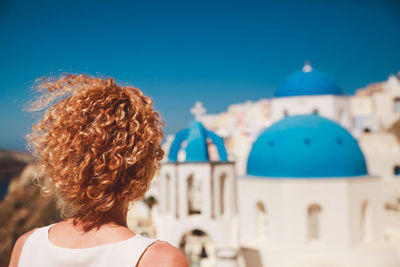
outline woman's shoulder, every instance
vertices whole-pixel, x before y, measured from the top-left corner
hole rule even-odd
[[[143,255],[139,262],[138,267],[156,266],[175,267],[189,267],[188,263],[183,253],[178,249],[167,242],[163,241],[157,241],[150,245],[147,249]]]
[[[15,243],[14,247],[13,248],[9,265],[9,267],[14,267],[18,266],[18,263],[22,249],[27,239],[31,236],[33,232],[34,232],[39,228],[35,228],[28,232],[27,232],[19,237]]]

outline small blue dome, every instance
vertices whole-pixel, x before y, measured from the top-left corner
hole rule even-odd
[[[274,96],[277,97],[303,96],[306,95],[343,95],[343,90],[335,80],[328,75],[323,72],[316,70],[312,70],[310,66],[310,71],[300,71],[296,72],[289,76],[285,82],[276,90]]]
[[[175,138],[171,145],[168,156],[169,161],[174,162],[178,162],[178,152],[183,148],[185,151],[186,157],[185,162],[205,162],[210,160],[207,141],[209,140],[211,142],[216,146],[218,153],[220,161],[227,161],[227,153],[225,147],[223,138],[220,137],[216,134],[211,131],[207,130],[200,121],[194,121],[190,126],[190,127],[179,132],[175,136]],[[186,146],[182,147],[185,142]]]
[[[247,174],[252,176],[271,177],[304,178],[331,177],[347,177],[367,175],[367,168],[363,154],[355,138],[346,130],[341,126],[335,122],[317,115],[297,115],[284,118],[266,129],[258,138],[254,143],[248,158],[247,167]]]

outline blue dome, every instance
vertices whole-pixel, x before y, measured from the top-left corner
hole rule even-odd
[[[312,70],[310,67],[310,71],[300,71],[296,72],[289,76],[285,82],[277,89],[274,95],[276,97],[305,96],[303,95],[343,95],[343,90],[335,80],[323,72],[316,70]]]
[[[346,130],[335,122],[316,115],[297,115],[285,118],[266,129],[258,138],[254,143],[248,158],[247,167],[247,174],[252,176],[271,177],[304,178],[333,177],[347,177],[368,175],[365,160],[362,152],[355,138]]]
[[[210,160],[207,141],[210,140],[217,148],[220,161],[227,161],[227,153],[224,144],[224,140],[220,137],[211,131],[207,130],[200,121],[194,121],[190,126],[190,127],[179,132],[175,136],[175,138],[171,145],[168,156],[169,161],[174,162],[178,162],[178,152],[183,148],[185,151],[186,157],[185,162],[205,162]],[[185,147],[183,147],[183,143],[187,143]]]

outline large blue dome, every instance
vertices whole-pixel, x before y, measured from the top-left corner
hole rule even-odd
[[[335,80],[328,75],[323,72],[317,70],[313,70],[309,65],[309,69],[306,71],[304,70],[296,72],[289,76],[285,82],[276,90],[274,96],[277,97],[304,96],[305,95],[343,95],[343,90]]]
[[[355,138],[346,130],[341,126],[335,122],[317,115],[297,115],[284,118],[266,129],[258,138],[254,143],[248,158],[247,167],[247,175],[266,177],[286,177],[290,178],[347,177],[368,175],[365,160],[362,152]]]

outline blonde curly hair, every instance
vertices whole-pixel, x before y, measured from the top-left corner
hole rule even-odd
[[[134,87],[117,85],[112,78],[103,79],[82,75],[70,75],[40,79],[37,88],[42,94],[27,110],[34,111],[46,110],[40,121],[34,125],[32,133],[27,135],[28,144],[37,157],[43,172],[48,179],[41,183],[43,192],[55,192],[58,197],[63,217],[74,217],[74,223],[83,223],[85,232],[98,226],[105,213],[118,205],[141,199],[147,190],[163,156],[163,152],[160,145],[163,136],[162,127],[164,123],[153,108],[153,100]]]

